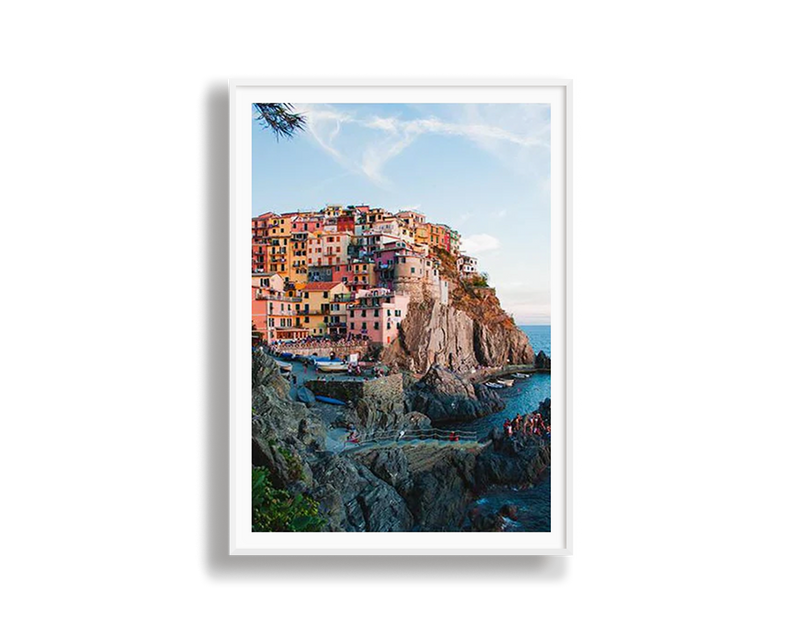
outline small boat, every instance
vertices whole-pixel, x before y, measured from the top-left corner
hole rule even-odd
[[[317,395],[315,397],[318,402],[322,402],[328,404],[343,406],[346,406],[346,402],[336,399]]]
[[[315,365],[319,371],[327,373],[345,372],[348,370],[348,366],[346,363],[332,362],[319,362]]]
[[[289,363],[285,363],[277,362],[278,366],[281,370],[283,372],[291,372],[292,370],[292,365]]]
[[[514,384],[514,380],[512,379],[497,379],[495,382],[505,387],[510,387]]]
[[[500,389],[505,388],[504,385],[494,382],[485,382],[485,386],[492,389]]]
[[[510,375],[512,378],[521,379],[526,379],[530,378],[530,374],[520,373],[514,373]]]
[[[299,401],[307,405],[312,404],[316,399],[312,391],[305,387],[301,387],[297,389],[297,397]]]
[[[290,352],[282,352],[278,355],[283,359],[287,360],[291,360],[294,359],[294,354]]]

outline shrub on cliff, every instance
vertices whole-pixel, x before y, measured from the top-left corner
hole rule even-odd
[[[252,531],[257,532],[296,532],[321,531],[326,521],[318,515],[318,502],[299,494],[292,496],[288,491],[274,488],[270,480],[268,468],[255,466],[252,470]]]

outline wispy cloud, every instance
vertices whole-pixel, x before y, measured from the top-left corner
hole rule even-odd
[[[519,150],[549,149],[549,111],[545,121],[530,122],[525,118],[514,120],[516,130],[499,126],[493,122],[505,122],[502,117],[479,110],[471,109],[472,105],[460,105],[459,119],[447,120],[433,116],[411,119],[375,116],[363,117],[324,105],[297,105],[306,114],[308,131],[320,146],[348,170],[360,173],[377,185],[387,188],[392,184],[383,171],[388,162],[399,155],[423,135],[453,136],[468,139],[493,154],[502,155],[505,147]],[[357,127],[362,135],[349,136],[348,145],[340,144],[341,133],[347,127]]]
[[[461,246],[464,252],[470,255],[474,255],[499,249],[501,245],[499,239],[489,234],[475,234],[462,239]]]

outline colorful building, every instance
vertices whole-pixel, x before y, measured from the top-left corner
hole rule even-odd
[[[457,260],[457,266],[461,277],[470,277],[478,273],[477,262],[478,262],[476,258],[464,254],[460,254]]]
[[[426,222],[426,216],[416,211],[401,211],[395,214],[365,205],[329,205],[318,211],[298,211],[279,215],[269,211],[252,219],[253,322],[256,334],[270,340],[291,339],[307,336],[363,336],[385,345],[396,337],[398,324],[407,311],[409,301],[432,299],[448,304],[449,284],[439,274],[440,265],[430,248],[437,247],[458,256],[460,241],[459,233],[446,225]],[[474,259],[465,255],[457,262],[462,275],[478,269]]]
[[[328,317],[331,315],[331,304],[334,300],[334,295],[348,293],[347,285],[340,282],[318,282],[314,283],[308,283],[300,293],[301,298],[299,307],[296,312],[300,319],[299,326],[307,328],[310,336],[324,336],[328,334],[327,327],[330,321]]]
[[[267,277],[258,279],[267,281],[267,286],[262,286],[254,282],[251,288],[251,309],[254,338],[271,344],[277,341],[298,339],[308,336],[308,329],[295,326],[295,310],[301,299],[291,295],[283,290],[283,280],[276,274],[272,274],[273,278]]]
[[[397,338],[399,326],[407,313],[410,300],[408,296],[385,288],[378,288],[359,291],[356,295],[356,299],[348,305],[348,335],[352,337],[365,338],[374,343],[388,344]]]

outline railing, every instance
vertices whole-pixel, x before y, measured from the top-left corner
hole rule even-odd
[[[435,428],[425,430],[419,429],[402,431],[394,436],[378,435],[365,438],[359,437],[357,442],[348,440],[344,442],[344,450],[351,451],[372,446],[399,444],[425,444],[456,445],[465,442],[474,443],[478,440],[477,431],[459,429]]]
[[[267,294],[256,294],[256,300],[266,300],[291,303],[301,302],[302,298],[298,297],[293,297],[279,296]]]

